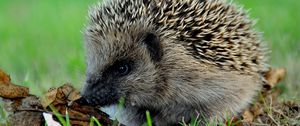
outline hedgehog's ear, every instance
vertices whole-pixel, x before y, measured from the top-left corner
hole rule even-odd
[[[148,50],[150,53],[150,55],[153,61],[160,61],[162,56],[162,51],[159,37],[153,33],[147,33],[143,35],[145,36],[144,37],[143,41],[146,45]]]

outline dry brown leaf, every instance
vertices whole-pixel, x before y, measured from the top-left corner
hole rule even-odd
[[[48,110],[50,111],[52,110],[48,107],[51,105],[60,113],[64,115],[66,111],[68,111],[70,119],[71,124],[81,125],[85,124],[84,125],[89,123],[91,117],[93,116],[98,119],[101,123],[102,124],[107,125],[111,124],[112,121],[108,118],[108,115],[102,112],[97,108],[89,106],[85,106],[78,104],[76,100],[77,100],[81,99],[80,92],[78,91],[69,84],[66,84],[62,86],[57,88],[50,89],[46,94],[42,101],[43,107]]]
[[[248,110],[247,110],[243,113],[242,118],[243,116],[243,121],[246,122],[252,122],[254,119],[254,115],[252,114],[253,113]]]
[[[76,100],[80,98],[80,92],[78,91],[69,84],[66,84],[58,88],[50,89],[45,95],[42,100],[42,104],[44,108],[46,108],[51,104],[55,106],[61,104],[67,104]]]
[[[82,113],[86,115],[89,115],[90,117],[93,116],[96,118],[105,125],[112,124],[112,122],[108,117],[110,116],[105,113],[101,111],[96,107],[92,106],[86,106],[78,104],[76,100],[70,107],[72,110]]]
[[[48,106],[56,99],[57,89],[51,89],[49,90],[48,91],[44,96],[42,99],[42,103],[41,101],[43,108],[46,108]]]
[[[62,89],[61,90],[66,97],[67,97],[68,101],[74,101],[81,98],[80,93],[80,92],[76,90],[76,89],[71,86],[71,84],[66,84],[64,85],[58,89]]]
[[[279,69],[270,68],[270,70],[265,74],[265,78],[267,82],[267,85],[271,88],[272,88],[282,80],[283,80],[284,76],[285,78],[286,73],[286,69],[284,68],[277,68]]]
[[[249,112],[251,112],[254,117],[254,118],[258,116],[264,112],[263,109],[263,105],[262,107],[261,103],[257,103],[257,104],[252,106],[249,110]]]
[[[0,97],[12,99],[10,98],[20,98],[25,97],[29,95],[29,89],[26,87],[21,86],[17,85],[14,84],[10,82],[10,77],[6,73],[1,70],[0,71]]]
[[[8,75],[0,69],[0,83],[6,84],[10,82],[11,80],[9,75]]]

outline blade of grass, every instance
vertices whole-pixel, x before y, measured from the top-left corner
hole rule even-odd
[[[89,126],[94,126],[94,121],[97,125],[98,126],[102,126],[100,122],[99,123],[98,119],[93,116],[90,118],[90,122]]]
[[[146,115],[147,123],[148,126],[152,126],[152,120],[150,114],[150,112],[148,111],[146,111]]]
[[[51,105],[49,106],[52,111],[56,117],[57,117],[59,121],[63,126],[67,126],[67,125],[66,121],[60,113],[56,110],[54,106]]]
[[[6,120],[1,120],[4,119],[6,118],[6,113],[4,109],[4,107],[2,107],[2,102],[0,105],[0,118],[1,116],[0,121],[1,122]]]
[[[71,126],[70,121],[69,114],[68,113],[68,109],[66,109],[66,126]]]
[[[125,98],[123,97],[122,96],[119,100],[118,107],[118,109],[123,109],[124,107],[125,102]]]

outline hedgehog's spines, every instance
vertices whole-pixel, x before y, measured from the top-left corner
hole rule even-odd
[[[126,119],[122,121],[132,125],[141,125],[144,120],[144,112],[139,110],[150,109],[153,113],[155,125],[167,125],[174,124],[183,117],[187,117],[187,121],[193,117],[195,110],[199,110],[208,118],[212,118],[217,117],[224,118],[227,111],[234,114],[239,112],[247,106],[258,90],[263,80],[261,75],[266,69],[266,64],[265,49],[261,42],[261,34],[253,29],[253,23],[249,18],[247,14],[235,5],[226,3],[224,0],[106,0],[100,5],[96,6],[90,10],[90,21],[85,30],[86,39],[87,61],[87,71],[88,75],[99,75],[109,79],[94,86],[87,84],[87,93],[91,100],[96,104],[109,105],[113,105],[116,100],[110,99],[112,94],[116,97],[125,97],[126,101],[126,112],[121,115]],[[133,61],[130,74],[120,77],[114,74],[108,75],[109,66],[114,66],[115,62],[123,59]],[[146,39],[147,42],[143,41],[146,37],[147,33],[152,33],[159,39]],[[112,101],[110,104],[106,101]],[[162,52],[155,52],[158,50]]]
[[[109,31],[112,27],[116,27],[120,30],[126,30],[126,26],[128,29],[132,23],[137,22],[150,23],[147,25],[152,25],[163,34],[167,34],[173,39],[186,48],[188,54],[202,62],[214,65],[226,70],[236,69],[245,73],[258,72],[261,70],[265,69],[265,55],[261,45],[259,33],[253,30],[252,31],[253,23],[242,9],[233,4],[228,4],[221,0],[166,0],[152,0],[154,1],[146,0],[141,1],[137,0],[115,0],[111,1],[106,1],[100,6],[95,7],[90,13],[90,17],[97,28],[92,30],[98,32]],[[113,4],[109,2],[118,3],[120,4]],[[107,6],[114,6],[112,7],[105,7]]]

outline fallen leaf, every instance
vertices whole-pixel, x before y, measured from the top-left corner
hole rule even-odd
[[[252,114],[253,113],[248,110],[247,110],[243,113],[242,118],[243,116],[243,121],[246,122],[252,122],[254,119],[254,115]]]
[[[58,89],[62,89],[61,90],[66,97],[67,97],[68,101],[74,101],[81,98],[80,93],[80,92],[76,90],[76,89],[71,86],[71,84],[66,84],[64,85]]]
[[[249,113],[250,111],[254,117],[254,118],[258,116],[264,112],[263,109],[263,105],[262,107],[261,103],[258,103],[254,105],[249,109]]]
[[[11,81],[11,79],[9,75],[8,75],[0,69],[0,83],[6,84]]]
[[[52,89],[48,90],[48,91],[43,97],[41,101],[43,108],[45,108],[49,106],[56,98],[56,97],[58,90],[59,89],[54,88],[56,89]]]
[[[16,85],[10,82],[11,81],[9,75],[8,75],[4,72],[1,70],[0,71],[0,97],[12,99],[13,98],[20,98],[25,97],[29,95],[29,89],[26,87]]]
[[[69,84],[64,84],[64,85],[58,88],[54,88],[49,90],[44,96],[42,100],[42,104],[44,108],[46,108],[51,104],[55,106],[61,104],[66,105],[80,98],[81,98],[80,93],[79,91],[78,91],[73,87]]]
[[[268,84],[269,88],[272,88],[282,80],[283,80],[284,76],[285,78],[286,73],[286,69],[284,68],[277,68],[279,69],[270,68],[270,70],[265,74],[265,78],[267,82],[267,86]]]
[[[112,120],[110,120],[108,115],[105,113],[99,110],[97,107],[93,106],[85,106],[80,104],[79,101],[82,101],[80,94],[80,92],[75,89],[71,84],[65,84],[62,86],[57,88],[53,88],[48,91],[43,98],[42,102],[43,106],[43,108],[52,111],[49,106],[53,106],[55,109],[57,111],[63,115],[67,111],[68,111],[70,120],[70,123],[74,125],[88,125],[90,121],[90,118],[93,117],[97,118],[102,125],[108,125],[112,124]]]

